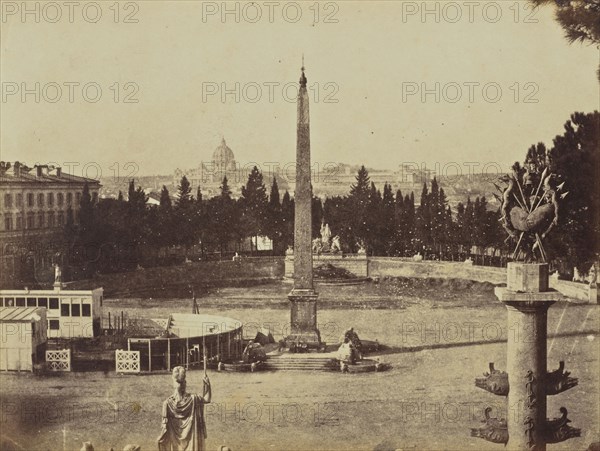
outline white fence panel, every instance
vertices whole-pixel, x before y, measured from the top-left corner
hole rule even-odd
[[[70,349],[65,349],[61,350],[46,350],[46,361],[47,369],[51,371],[66,372],[71,371],[71,353]]]
[[[116,372],[121,373],[140,373],[140,351],[115,350],[115,358]]]

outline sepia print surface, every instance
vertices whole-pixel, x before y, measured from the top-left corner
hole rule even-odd
[[[600,450],[598,269],[600,129],[599,92],[600,1],[591,0],[437,1],[0,1],[0,450],[345,450]]]

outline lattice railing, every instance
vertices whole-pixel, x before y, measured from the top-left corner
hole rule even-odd
[[[121,373],[140,373],[140,351],[115,350],[115,358],[116,372]]]
[[[65,349],[61,350],[46,350],[46,366],[49,371],[55,371],[66,372],[71,371],[71,353],[70,349]]]

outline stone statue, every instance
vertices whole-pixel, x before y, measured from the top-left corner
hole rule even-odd
[[[337,235],[332,239],[330,251],[333,253],[336,253],[341,252],[341,244],[339,235]]]
[[[206,428],[204,418],[204,403],[211,403],[211,384],[206,374],[203,380],[204,384],[203,395],[189,394],[186,390],[186,369],[179,366],[173,369],[172,374],[174,393],[164,401],[162,411],[162,423],[161,434],[158,440],[159,451],[205,451]]]
[[[362,240],[358,243],[357,243],[359,248],[357,253],[360,254],[366,254],[366,249],[363,241]]]
[[[60,284],[62,281],[62,272],[60,266],[61,265],[55,264],[54,267],[55,271],[54,284]]]
[[[331,231],[328,224],[324,223],[323,222],[320,231],[321,239],[323,243],[325,243],[329,244],[329,243],[331,239]]]

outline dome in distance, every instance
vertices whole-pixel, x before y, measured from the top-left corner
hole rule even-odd
[[[213,165],[220,170],[235,170],[235,160],[233,152],[226,144],[224,137],[221,142],[221,145],[217,147],[213,153],[212,160]]]

